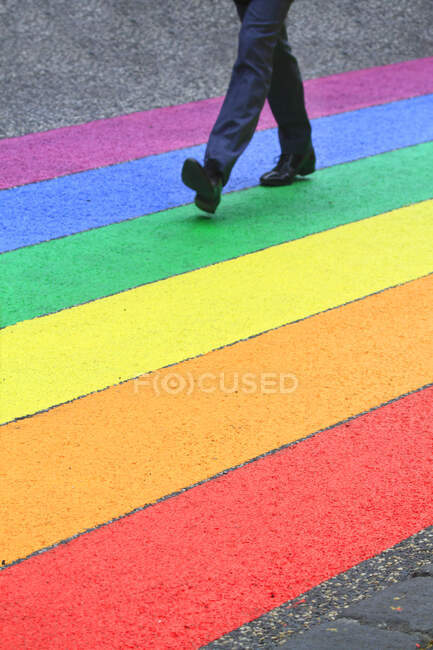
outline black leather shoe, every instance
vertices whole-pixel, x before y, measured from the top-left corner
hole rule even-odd
[[[260,184],[264,186],[279,186],[290,185],[297,175],[305,176],[311,174],[315,171],[315,165],[316,159],[313,147],[311,147],[303,154],[281,154],[278,163],[275,168],[261,176],[260,180]]]
[[[195,159],[190,158],[184,161],[182,172],[182,180],[185,185],[196,191],[195,203],[198,208],[209,213],[214,213],[221,200],[222,182],[222,176],[209,166],[203,166]]]

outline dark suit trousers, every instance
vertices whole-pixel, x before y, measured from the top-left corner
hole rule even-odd
[[[224,185],[228,180],[233,166],[252,138],[264,103],[267,97],[277,124],[282,153],[302,153],[311,141],[311,127],[305,108],[303,84],[297,62],[291,51],[284,22],[292,0],[234,0],[242,23],[240,31],[238,54],[227,93],[219,115],[209,138],[204,161],[213,164],[222,173]]]

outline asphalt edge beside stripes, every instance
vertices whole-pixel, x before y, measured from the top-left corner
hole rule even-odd
[[[402,67],[407,66],[411,68],[433,62],[433,57],[421,57],[423,58],[398,61],[393,63],[333,74],[307,80],[305,83],[307,95],[310,84],[317,85],[317,83],[322,81],[325,85],[332,79],[344,80],[347,76],[351,77],[355,74],[373,74],[385,68],[388,73]],[[98,125],[122,118],[126,118],[138,115],[150,114],[154,111],[164,111],[173,106],[160,109],[150,109],[146,111],[136,111],[115,117],[90,120],[80,124],[60,127],[41,132],[29,133],[19,136],[14,136],[3,139],[8,144],[11,140],[18,141],[30,136],[39,135],[49,136],[64,129],[79,129],[88,127],[92,125]],[[420,92],[421,88],[417,86],[417,90],[413,89],[403,95],[389,99],[383,99],[364,106],[364,108],[372,106],[379,106],[404,99],[410,99],[415,97],[427,95],[432,92],[429,86],[425,92]],[[30,184],[74,174],[86,170],[81,169],[76,171],[51,176],[34,181],[20,183],[6,187],[0,188],[0,191],[4,189],[11,189],[25,185]],[[189,107],[203,102],[216,101],[222,102],[223,97],[213,97],[207,100],[199,100],[199,102],[190,102],[185,104],[175,105],[174,108],[181,108],[185,109]],[[329,115],[345,113],[360,109],[360,107],[355,107],[350,106],[340,111],[324,114],[317,115],[313,115],[312,120]],[[138,159],[143,156],[136,156],[125,160],[121,160],[111,163],[90,167],[90,169],[95,169],[112,166],[124,162],[130,162]],[[274,119],[272,125],[265,121],[265,126],[258,125],[258,130],[265,130],[276,127]],[[183,145],[169,150],[178,150],[186,147]],[[314,107],[308,107],[310,111],[314,114]],[[265,120],[270,120],[269,110]],[[402,74],[400,69],[398,74]]]
[[[210,650],[273,650],[279,647],[281,643],[300,640],[306,631],[315,629],[318,625],[332,622],[338,617],[344,616],[345,609],[349,606],[357,604],[374,595],[384,593],[392,585],[399,584],[414,575],[422,575],[424,567],[427,567],[433,558],[433,525],[414,534],[382,552],[367,559],[315,586],[309,590],[233,630],[201,647]]]
[[[301,438],[285,444],[277,448],[270,450],[243,463],[227,468],[220,472],[212,476],[162,497],[153,502],[145,504],[119,516],[90,528],[86,529],[46,547],[37,550],[22,558],[19,558],[8,564],[1,562],[0,571],[8,569],[29,559],[53,550],[78,538],[110,525],[120,520],[124,519],[158,504],[189,491],[196,487],[203,485],[262,459],[268,456],[274,455],[284,450],[299,444],[306,440],[317,436],[325,432],[379,410],[389,405],[400,401],[408,396],[416,394],[433,387],[433,381],[406,393],[401,394],[385,402],[337,422],[324,428],[315,431]]]

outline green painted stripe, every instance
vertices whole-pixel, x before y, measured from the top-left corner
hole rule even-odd
[[[433,185],[432,170],[428,163],[433,157],[433,143],[427,143],[319,171],[312,177],[285,188],[256,188],[225,195],[216,219],[197,218],[196,207],[189,205],[10,252],[1,256],[3,292],[1,323],[5,326],[125,290],[134,287],[235,257],[431,198]]]

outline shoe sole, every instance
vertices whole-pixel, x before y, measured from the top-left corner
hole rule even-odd
[[[308,152],[298,167],[293,175],[286,181],[271,181],[259,182],[263,186],[270,186],[274,187],[279,186],[287,186],[293,183],[296,176],[298,175],[302,176],[306,176],[311,174],[315,172],[315,167],[316,159],[314,150],[309,152]]]
[[[215,201],[215,191],[206,174],[203,167],[194,159],[187,159],[184,163],[182,171],[182,180],[185,185],[197,193],[195,200],[195,203],[200,209],[213,214],[218,206],[220,201],[221,200]]]

